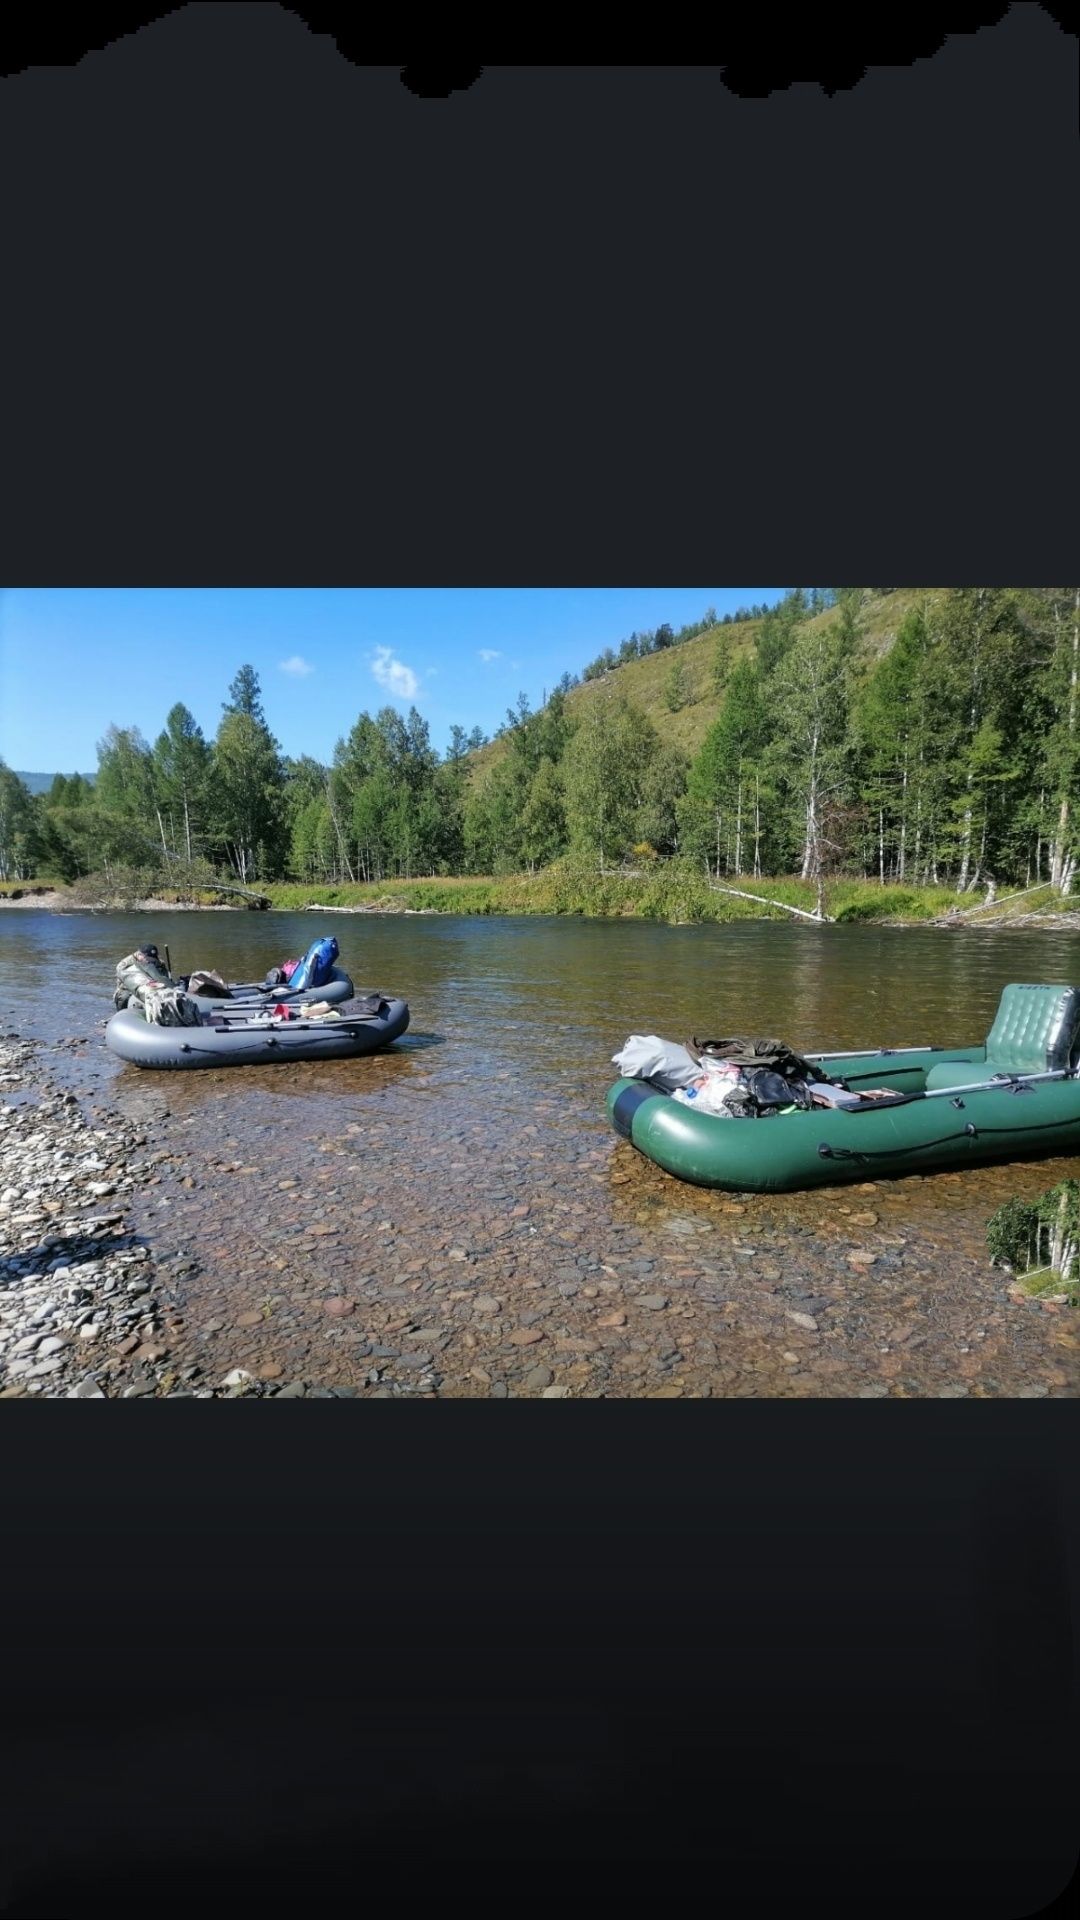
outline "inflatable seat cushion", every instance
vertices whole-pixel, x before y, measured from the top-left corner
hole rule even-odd
[[[988,1072],[1034,1073],[1066,1069],[1071,1065],[1080,1027],[1080,989],[1073,986],[1006,985],[985,1049]]]

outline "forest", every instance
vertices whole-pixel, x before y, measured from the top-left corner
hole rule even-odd
[[[267,724],[256,670],[240,666],[211,739],[180,700],[172,704],[153,743],[133,727],[111,725],[98,747],[95,778],[61,775],[40,795],[0,762],[0,880],[10,883],[45,875],[65,882],[132,869],[174,885],[220,880],[317,884],[534,873],[572,854],[605,871],[680,862],[720,879],[787,875],[811,882],[842,874],[885,885],[946,886],[961,894],[987,885],[1021,887],[1045,881],[1068,895],[1080,855],[1080,589],[795,589],[771,609],[752,607],[719,621],[711,608],[687,628],[632,635],[556,687],[534,712],[523,693],[492,741],[458,726],[440,752],[418,708],[361,711],[325,761],[284,755]],[[663,679],[632,698],[634,664],[664,654]],[[692,705],[701,735],[689,749],[676,723]]]

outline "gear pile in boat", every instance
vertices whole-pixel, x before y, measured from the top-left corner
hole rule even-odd
[[[116,988],[112,999],[118,1011],[129,1007],[154,1025],[199,1025],[203,1015],[193,996],[197,995],[224,1002],[234,998],[234,992],[215,970],[198,970],[190,975],[174,978],[161,958],[157,947],[149,943],[120,960],[116,968]],[[284,986],[296,993],[317,990],[333,978],[340,979],[333,971],[339,955],[338,941],[332,935],[315,941],[300,959],[289,959],[269,971],[260,989],[268,994]],[[318,1004],[306,1007],[306,1016],[318,1015],[322,1010]],[[246,989],[243,997],[249,999],[252,989]]]
[[[683,1046],[655,1036],[632,1035],[612,1061],[623,1077],[644,1080],[682,1104],[718,1118],[761,1118],[792,1111],[810,1111],[814,1106],[855,1108],[899,1097],[885,1088],[851,1092],[779,1039],[738,1036],[700,1041],[695,1037]]]

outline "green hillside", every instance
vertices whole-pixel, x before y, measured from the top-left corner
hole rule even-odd
[[[576,720],[607,691],[615,689],[643,711],[664,739],[691,757],[698,752],[724,701],[713,679],[718,643],[723,638],[729,642],[731,666],[752,653],[763,621],[758,619],[717,626],[686,642],[616,666],[604,675],[574,687],[567,696],[567,713]],[[865,589],[858,615],[860,649],[868,666],[886,653],[907,613],[917,606],[932,607],[943,599],[946,589],[903,588],[883,593]],[[509,749],[505,734],[468,757],[467,764],[473,775],[483,780]],[[687,685],[687,703],[672,713],[664,697],[676,661],[680,662]],[[806,622],[808,629],[823,629],[840,621],[841,609],[836,605]]]

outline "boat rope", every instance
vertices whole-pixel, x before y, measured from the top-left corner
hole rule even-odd
[[[977,1138],[984,1134],[1015,1134],[1015,1127],[978,1126],[969,1121],[962,1130],[932,1141],[918,1142],[890,1149],[869,1149],[863,1150],[834,1147],[826,1142],[819,1143],[818,1156],[827,1159],[850,1160],[862,1163],[922,1151],[969,1137]],[[1077,1115],[1068,1118],[1026,1127],[1025,1134],[1076,1126],[1078,1122]]]
[[[261,1034],[269,1047],[279,1046],[283,1031],[288,1036],[300,1034],[330,1034],[354,1031],[374,1024],[380,1017],[377,1013],[336,1019],[332,1021],[311,1020],[290,1022],[277,1031],[268,1031],[262,1023],[248,1022],[231,1023],[227,1017],[211,1029],[218,1033],[254,1038]],[[215,1048],[200,1047],[189,1041],[181,1041],[179,1050],[184,1053],[195,1053],[225,1061],[230,1055]]]
[[[889,1149],[863,1150],[835,1147],[826,1142],[821,1142],[817,1149],[819,1157],[826,1159],[848,1160],[867,1164],[872,1161],[897,1155],[925,1150],[971,1136],[976,1136],[978,1129],[970,1122],[960,1131],[933,1141],[920,1142],[907,1146]]]
[[[206,1054],[207,1060],[229,1060],[229,1054],[225,1054],[216,1046],[196,1046],[188,1041],[181,1041],[181,1053],[186,1054]],[[263,1045],[268,1046],[282,1046],[278,1033],[263,1033]],[[242,1035],[245,1027],[227,1027],[226,1032]],[[335,1025],[329,1029],[322,1030],[340,1034],[340,1025]],[[259,1030],[255,1026],[250,1035],[255,1040]],[[320,1030],[306,1027],[306,1033]],[[292,1027],[292,1033],[296,1033],[296,1027]],[[221,1032],[221,1026],[217,1031]]]

